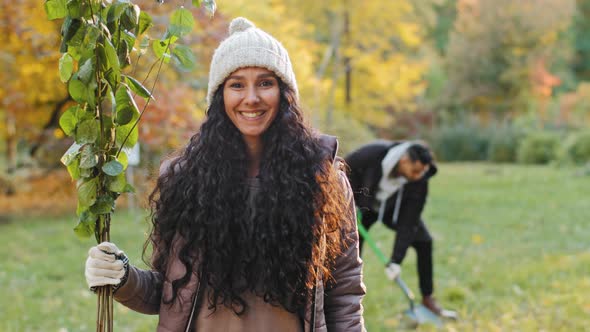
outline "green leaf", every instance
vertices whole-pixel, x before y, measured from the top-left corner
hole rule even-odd
[[[149,90],[145,87],[138,81],[134,78],[130,76],[123,75],[130,89],[135,93],[140,96],[144,98],[153,98]]]
[[[119,155],[118,154],[117,160],[123,165],[123,169],[126,170],[128,166],[128,157],[126,152],[125,150],[127,149],[123,149]]]
[[[80,177],[80,170],[79,165],[80,167],[80,160],[79,158],[75,158],[68,166],[67,164],[67,170],[73,180],[78,180]]]
[[[141,10],[140,10],[139,6],[135,5],[129,5],[125,10],[122,16],[121,17],[121,25],[126,29],[132,31],[134,31],[139,22],[139,18]]]
[[[82,47],[83,43],[84,37],[88,28],[89,27],[79,19],[72,19],[70,27],[67,32],[67,34],[63,39],[67,41],[67,47]],[[70,17],[65,18],[69,19]]]
[[[213,16],[215,14],[216,10],[216,4],[214,0],[203,0],[202,3],[204,4],[205,8],[208,12],[210,16]]]
[[[82,169],[88,169],[93,167],[97,165],[98,163],[98,156],[95,150],[91,144],[86,144],[82,147],[80,157],[80,163],[79,167]]]
[[[170,25],[168,29],[167,35],[181,37],[191,32],[195,25],[195,21],[193,17],[191,12],[184,8],[179,8],[172,13],[170,20]]]
[[[124,68],[131,64],[131,60],[130,55],[129,53],[130,49],[128,42],[124,39],[122,39],[118,48],[117,52],[119,63],[120,61],[121,68]]]
[[[152,47],[153,50],[158,59],[162,59],[162,57],[164,57],[164,61],[165,63],[169,63],[171,56],[171,50],[170,45],[174,44],[178,38],[179,37],[173,36],[169,38],[153,42]]]
[[[85,60],[84,62],[79,68],[78,72],[77,73],[77,78],[81,81],[87,86],[92,79],[95,73],[93,62],[92,58]]]
[[[78,18],[83,17],[86,12],[88,8],[88,5],[86,1],[81,2],[80,0],[67,0],[66,9],[67,7],[68,15],[73,18]]]
[[[78,123],[81,112],[85,112],[77,105],[75,105],[68,108],[61,116],[59,122],[60,126],[65,134],[69,136],[73,134]]]
[[[136,41],[136,36],[131,32],[126,30],[124,31],[123,31],[121,36],[123,41],[124,39],[127,43],[129,47],[129,51],[131,52],[132,51]]]
[[[53,20],[62,18],[66,17],[68,13],[67,10],[66,4],[66,0],[46,0],[44,5],[45,9],[45,11],[49,20]]]
[[[115,49],[110,40],[106,39],[104,44],[106,56],[108,63],[109,67],[113,69],[117,74],[120,74],[120,67],[117,54]]]
[[[80,149],[82,146],[81,144],[73,143],[64,154],[61,158],[60,160],[65,166],[69,166],[76,158],[79,154],[80,153]]]
[[[68,85],[68,91],[74,100],[80,103],[82,103],[86,102],[88,98],[88,94],[90,93],[88,86],[78,79],[77,75],[74,75],[74,78],[71,79],[69,84]]]
[[[82,207],[89,207],[93,205],[96,201],[97,196],[97,192],[99,181],[97,177],[84,181],[78,186],[78,198],[79,202]]]
[[[198,7],[196,8],[200,7],[201,3],[201,1],[199,0],[192,0],[192,2],[193,6]]]
[[[92,25],[87,27],[83,40],[83,46],[84,44],[87,49],[91,49],[93,54],[96,47],[97,41],[100,36],[100,31],[96,26]]]
[[[80,176],[82,178],[88,178],[92,177],[95,170],[95,168],[79,168]]]
[[[75,132],[76,127],[78,123],[84,120],[94,119],[94,114],[90,112],[85,111],[84,109],[80,108],[80,105],[75,105],[68,108],[62,115],[59,119],[59,124],[63,130],[68,136],[72,136]]]
[[[70,78],[72,74],[73,70],[73,58],[68,53],[64,53],[61,57],[59,61],[59,67],[58,65],[60,80],[64,83],[66,83]]]
[[[105,72],[105,76],[110,85],[113,90],[115,90],[120,81],[120,66],[118,56],[114,47],[108,39],[105,39],[103,44],[98,44],[97,48],[98,57],[98,61],[100,65],[100,69]]]
[[[98,13],[100,8],[100,1],[75,0],[67,0],[67,6],[68,16],[75,18],[79,18],[92,19],[92,13]],[[90,8],[90,3],[92,3],[92,11]]]
[[[123,126],[118,126],[116,129],[116,142],[119,146],[122,145],[125,138],[129,133],[129,137],[123,146],[126,147],[133,147],[137,143],[139,136],[138,126],[136,126],[132,129],[134,122],[134,120],[128,124]]]
[[[127,183],[125,176],[125,173],[121,173],[115,177],[109,177],[109,183],[108,181],[107,189],[112,192],[120,193],[124,191]]]
[[[76,142],[81,144],[90,143],[94,143],[97,139],[99,135],[99,124],[97,120],[93,119],[88,119],[90,120],[85,120],[81,122],[78,126],[76,130]]]
[[[124,169],[123,165],[119,162],[116,160],[112,160],[104,164],[102,168],[103,172],[110,176],[116,176],[122,173]]]
[[[82,22],[78,19],[73,19],[67,16],[62,25],[61,29],[61,33],[62,39],[60,47],[60,52],[64,53],[68,51],[68,44],[73,37],[75,36],[82,26]]]
[[[114,200],[111,196],[107,195],[104,195],[97,198],[95,203],[90,207],[90,212],[97,215],[102,214],[106,214],[110,213],[114,210],[115,204]]]
[[[108,10],[107,15],[107,23],[111,23],[117,21],[121,16],[121,15],[125,10],[125,9],[129,7],[129,3],[117,2],[112,4]]]
[[[195,57],[192,51],[188,46],[182,45],[178,45],[174,47],[174,48],[172,53],[173,57],[176,61],[179,68],[184,71],[190,71],[194,69],[195,63]]]
[[[153,26],[153,20],[151,16],[142,10],[139,17],[139,23],[136,30],[136,35],[138,36],[142,34],[146,31],[151,27]]]
[[[79,18],[83,16],[83,8],[81,8],[81,5],[80,0],[67,0],[66,6],[67,10],[69,16],[73,18]]]
[[[138,108],[129,90],[129,87],[125,84],[121,84],[118,89],[116,93],[115,99],[116,105],[116,123],[120,125],[125,125],[139,117],[139,113]]]
[[[87,238],[93,235],[95,231],[97,216],[87,210],[83,210],[80,215],[78,224],[75,226],[74,231],[76,235],[82,238]]]

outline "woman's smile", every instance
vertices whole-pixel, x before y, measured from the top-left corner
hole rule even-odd
[[[258,120],[267,112],[263,111],[238,111],[238,113],[248,121],[253,121]]]

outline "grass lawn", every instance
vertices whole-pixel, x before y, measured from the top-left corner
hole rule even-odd
[[[442,164],[439,173],[431,182],[431,193],[424,217],[435,239],[435,285],[437,298],[444,306],[457,310],[461,319],[454,323],[446,323],[443,331],[590,331],[590,176],[577,176],[575,169],[482,164]],[[57,219],[19,219],[0,226],[0,291],[0,331],[94,331],[96,311],[96,297],[86,289],[83,268],[87,250],[94,241],[77,239],[71,230],[75,223],[73,215]],[[369,331],[391,331],[403,329],[401,312],[408,307],[400,290],[385,278],[380,264],[370,250],[365,250],[365,280],[368,292],[365,298],[365,320]],[[114,217],[113,240],[127,253],[134,264],[141,264],[140,256],[147,225],[142,218],[129,213],[122,213]],[[115,331],[154,331],[157,317],[140,315],[115,304]],[[389,256],[394,234],[379,224],[371,228],[371,233],[385,253]],[[410,251],[403,265],[403,277],[416,294],[415,253]],[[430,326],[421,326],[420,331],[435,330]]]

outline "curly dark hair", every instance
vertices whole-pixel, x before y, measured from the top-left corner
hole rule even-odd
[[[241,295],[249,290],[272,305],[280,305],[290,312],[301,312],[318,278],[329,280],[334,259],[344,250],[346,239],[341,222],[350,212],[350,199],[340,171],[333,166],[330,154],[320,143],[319,136],[310,130],[305,123],[293,91],[279,79],[280,103],[278,114],[262,138],[264,148],[258,177],[260,184],[255,199],[249,201],[247,145],[225,112],[223,100],[223,84],[215,93],[205,121],[186,147],[160,177],[150,197],[152,229],[145,248],[151,244],[155,249],[150,263],[152,268],[165,275],[171,252],[176,252],[187,271],[184,276],[172,282],[173,295],[164,303],[172,303],[178,295],[179,290],[189,282],[191,273],[195,273],[209,290],[208,305],[213,311],[221,303],[241,316],[249,307]],[[176,236],[182,237],[181,248],[173,248]]]

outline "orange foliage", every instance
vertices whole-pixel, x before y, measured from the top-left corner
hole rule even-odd
[[[532,91],[537,95],[542,98],[549,98],[552,94],[553,88],[561,84],[561,79],[558,77],[550,73],[547,69],[546,58],[538,58],[534,63],[531,69],[530,79],[532,86]]]

